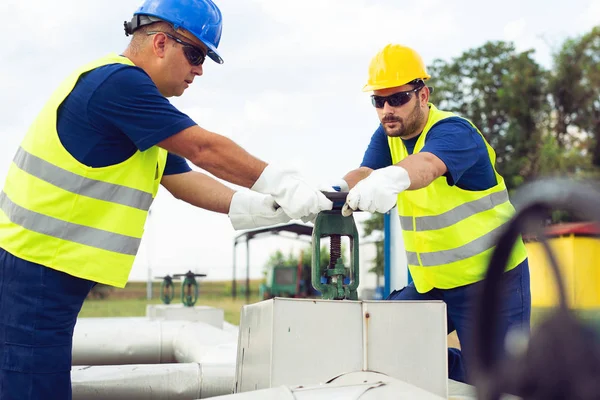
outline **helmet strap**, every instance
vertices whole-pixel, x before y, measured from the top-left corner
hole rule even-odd
[[[151,24],[155,22],[159,22],[160,20],[156,18],[151,18],[145,15],[138,15],[133,16],[132,20],[129,22],[124,20],[124,27],[126,36],[132,35],[136,30],[143,26]]]

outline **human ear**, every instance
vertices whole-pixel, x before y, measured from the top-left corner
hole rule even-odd
[[[166,36],[163,34],[159,33],[153,36],[153,48],[154,52],[158,57],[163,58],[165,55],[167,43]]]

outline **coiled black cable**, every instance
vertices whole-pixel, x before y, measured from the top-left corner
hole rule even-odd
[[[564,285],[556,259],[543,233],[543,222],[552,210],[560,209],[568,212],[578,219],[600,223],[600,192],[590,184],[560,179],[536,181],[522,187],[515,197],[516,213],[507,224],[496,243],[476,306],[476,319],[471,377],[476,387],[478,399],[485,400],[499,399],[503,393],[513,394],[527,400],[576,399],[600,399],[600,339],[593,329],[579,320],[567,305]],[[524,352],[516,355],[500,355],[491,344],[498,340],[498,316],[502,278],[511,251],[521,232],[533,230],[543,246],[555,277],[559,299],[558,307],[533,333]]]

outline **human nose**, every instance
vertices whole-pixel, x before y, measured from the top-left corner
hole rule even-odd
[[[394,107],[390,106],[388,101],[385,101],[383,106],[382,109],[385,115],[386,114],[394,114]]]
[[[203,75],[203,68],[202,64],[201,64],[197,66],[193,66],[192,71],[193,74],[197,76],[199,76]]]

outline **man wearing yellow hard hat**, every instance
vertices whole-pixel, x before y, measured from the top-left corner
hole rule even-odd
[[[447,304],[448,332],[457,331],[462,351],[450,347],[448,356],[449,378],[464,382],[468,379],[464,358],[468,361],[471,344],[470,332],[473,326],[473,294],[479,290],[498,232],[514,212],[504,181],[495,168],[495,153],[476,126],[455,114],[437,109],[429,100],[432,89],[425,84],[430,77],[419,54],[406,46],[391,44],[385,47],[373,58],[369,68],[368,82],[362,90],[369,92],[380,123],[371,138],[360,167],[345,175],[341,190],[349,190],[345,207],[346,213],[356,210],[385,213],[397,204],[409,270],[412,280],[405,288],[393,292],[387,300],[442,300]],[[523,241],[518,241],[508,261],[502,309],[502,338],[512,327],[529,331],[531,303],[527,255]]]

